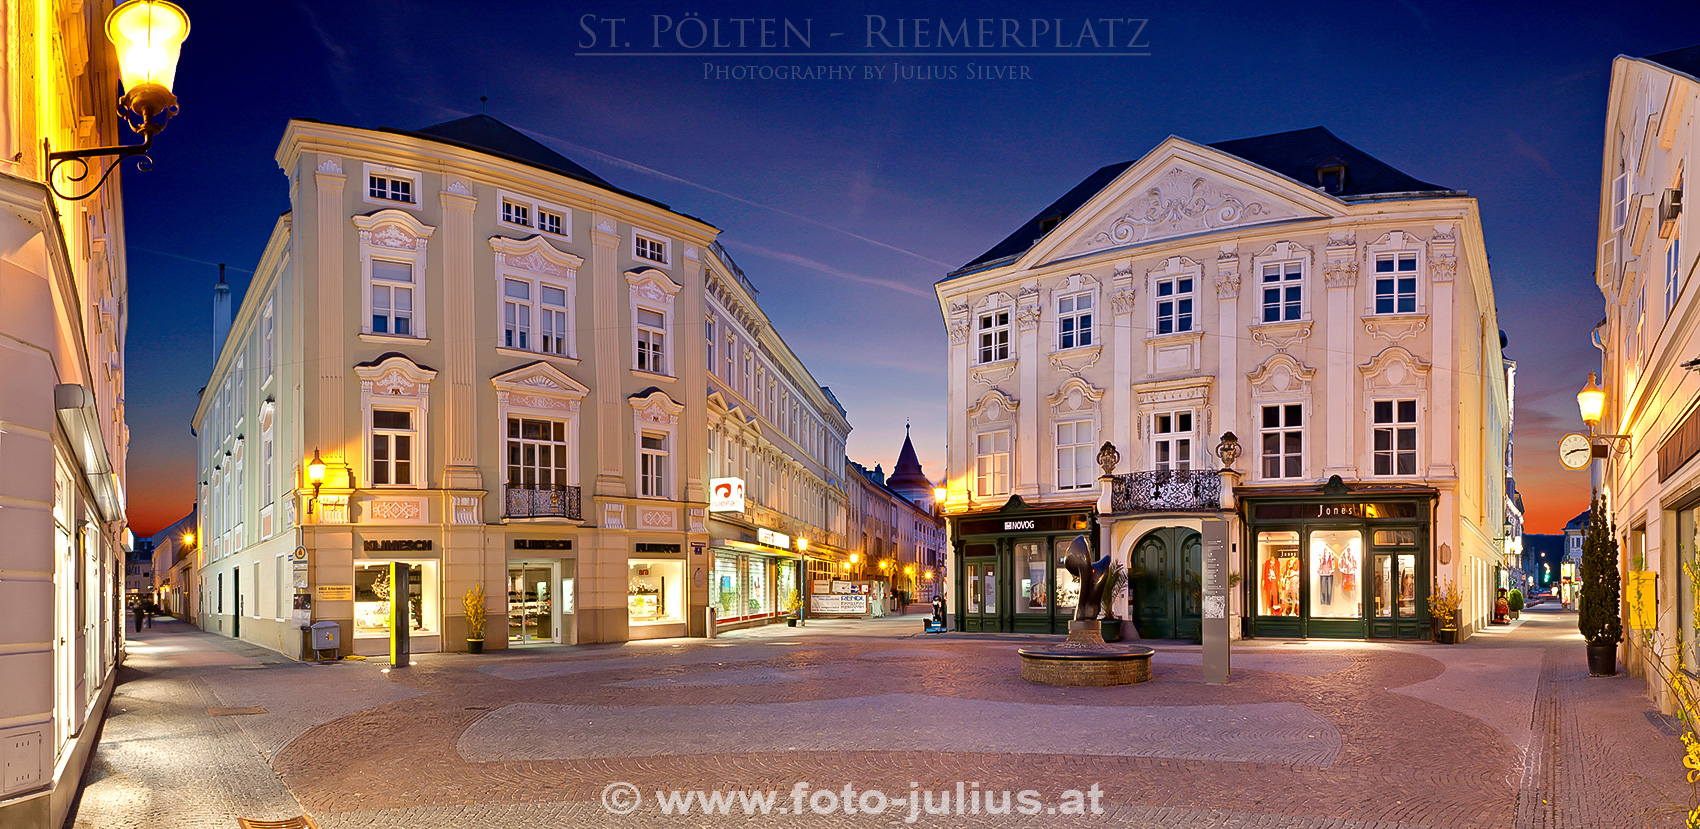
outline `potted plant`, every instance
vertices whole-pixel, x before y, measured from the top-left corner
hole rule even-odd
[[[786,615],[787,626],[796,627],[799,621],[800,598],[797,589],[792,589],[788,594],[784,602],[784,611]]]
[[[1590,676],[1611,676],[1616,674],[1616,649],[1623,637],[1622,620],[1620,616],[1621,586],[1617,565],[1618,547],[1604,500],[1596,496],[1592,505],[1586,534],[1584,538],[1581,566],[1581,598],[1578,616],[1579,630],[1587,643],[1587,654]]]
[[[487,606],[486,595],[480,583],[467,591],[463,599],[463,606],[468,627],[467,639],[468,653],[481,655],[485,641],[485,625],[487,614]]]
[[[1455,583],[1448,579],[1442,579],[1436,582],[1428,600],[1429,611],[1433,622],[1436,626],[1436,638],[1442,644],[1456,644],[1458,631],[1456,626],[1457,616],[1461,603],[1461,595]]]
[[[1525,607],[1525,599],[1522,593],[1519,589],[1513,589],[1509,592],[1508,601],[1512,619],[1519,619],[1521,610]]]
[[[1102,597],[1104,610],[1101,622],[1101,636],[1107,642],[1118,642],[1122,640],[1122,622],[1114,613],[1114,601],[1127,590],[1127,571],[1125,566],[1118,562],[1111,562],[1106,573]]]

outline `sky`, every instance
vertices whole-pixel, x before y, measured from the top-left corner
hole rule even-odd
[[[130,299],[128,362],[130,522],[144,536],[187,514],[196,497],[190,417],[212,363],[211,290],[223,261],[239,300],[288,193],[274,154],[288,118],[413,129],[485,111],[624,187],[710,221],[756,286],[764,312],[820,383],[831,387],[851,416],[850,458],[891,469],[909,422],[924,471],[936,479],[944,469],[947,342],[931,283],[974,258],[1101,165],[1138,158],[1170,134],[1205,143],[1320,125],[1416,178],[1469,192],[1479,200],[1507,356],[1518,361],[1514,468],[1532,532],[1556,532],[1587,505],[1587,474],[1562,470],[1554,447],[1562,433],[1582,430],[1573,397],[1599,359],[1587,336],[1604,309],[1591,278],[1609,67],[1617,54],[1645,55],[1700,42],[1700,18],[1689,3],[1543,4],[1536,14],[1502,3],[1130,4],[1121,2],[804,4],[439,2],[435,0],[253,4],[178,0],[193,21],[174,85],[183,109],[156,140],[152,172],[124,172]],[[981,19],[1021,21],[1013,43],[960,58],[913,46],[914,21]],[[744,78],[737,67],[849,66],[850,78]],[[1107,17],[1121,20],[1116,47],[1074,43],[1085,20],[1107,41]],[[699,22],[720,22],[722,49],[694,44]],[[761,26],[734,21],[770,18],[774,49],[761,44]],[[782,37],[807,30],[811,46],[785,50]],[[1034,44],[1032,18],[1061,21]],[[1012,78],[982,79],[986,67],[1017,66]]]

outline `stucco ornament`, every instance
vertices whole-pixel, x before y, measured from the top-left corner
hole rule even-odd
[[[1132,209],[1115,220],[1108,229],[1093,236],[1093,242],[1119,245],[1142,241],[1154,228],[1166,227],[1171,230],[1196,229],[1211,229],[1233,224],[1247,218],[1261,215],[1266,211],[1260,202],[1247,202],[1224,190],[1212,192],[1205,178],[1176,167],[1167,172],[1143,192]]]

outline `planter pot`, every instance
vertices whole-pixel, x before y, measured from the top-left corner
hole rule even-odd
[[[1587,649],[1587,654],[1590,676],[1613,676],[1617,673],[1616,666],[1616,644],[1600,645],[1588,644]]]
[[[1451,628],[1443,628],[1438,631],[1438,643],[1450,645],[1457,643],[1458,630]]]
[[[485,640],[481,639],[467,639],[468,654],[481,654],[483,651]]]
[[[1116,619],[1107,618],[1101,620],[1101,635],[1105,642],[1118,642],[1122,640],[1122,625],[1120,619]]]
[[[796,627],[799,620],[795,617],[787,617],[786,622],[788,627]]]

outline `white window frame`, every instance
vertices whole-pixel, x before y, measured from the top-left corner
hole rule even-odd
[[[397,210],[385,210],[369,215],[352,217],[360,237],[362,336],[388,340],[428,340],[426,290],[428,271],[428,241],[435,229],[422,224],[410,214]],[[374,332],[372,325],[373,263],[376,259],[410,265],[412,278],[412,305],[410,321],[411,334],[401,335],[390,332]]]
[[[275,370],[275,327],[274,302],[268,298],[262,313],[261,326],[262,373],[262,385],[269,384]]]
[[[1303,401],[1264,401],[1259,403],[1257,411],[1258,441],[1257,469],[1260,480],[1292,480],[1304,478],[1310,441],[1308,433],[1309,413]],[[1268,474],[1266,462],[1270,456],[1264,452],[1265,435],[1280,434],[1279,442],[1280,474],[1272,475]],[[1265,426],[1266,411],[1271,408],[1279,409],[1278,425],[1274,427]],[[1295,454],[1287,444],[1287,435],[1298,432],[1300,447]],[[1296,455],[1298,460],[1297,474],[1290,474],[1287,467],[1287,459]],[[1300,421],[1296,428],[1289,423],[1288,419],[1293,410],[1297,410]]]
[[[1280,261],[1260,262],[1257,270],[1258,278],[1257,324],[1270,324],[1308,320],[1307,306],[1308,291],[1307,280],[1308,263],[1301,259],[1289,259]],[[1267,319],[1270,306],[1266,295],[1270,285],[1278,285],[1278,302],[1274,305],[1279,311],[1276,319]],[[1288,291],[1296,287],[1300,293],[1296,302],[1288,299]],[[1287,307],[1294,304],[1298,305],[1297,316],[1287,317]],[[1272,269],[1282,277],[1273,283],[1267,281],[1267,277]]]
[[[1611,196],[1612,200],[1611,211],[1611,227],[1614,232],[1622,229],[1627,224],[1628,200],[1628,172],[1621,172],[1613,179]]]
[[[274,433],[268,411],[267,415],[261,415],[264,426],[261,433],[261,507],[270,506],[275,502],[275,446]]]
[[[975,315],[974,342],[976,364],[984,365],[1011,359],[1012,353],[1010,340],[1011,320],[1014,311],[1010,306],[988,308]],[[987,337],[991,338],[988,345]]]
[[[670,351],[667,340],[666,315],[665,311],[639,304],[633,322],[635,357],[634,368],[639,371],[662,375],[669,375]],[[646,314],[652,314],[660,318],[659,326],[647,323],[642,316]]]
[[[505,275],[501,281],[500,296],[502,319],[498,342],[501,347],[524,351],[538,351],[535,345],[536,339],[533,334],[533,313],[540,300],[538,286],[534,281]],[[523,291],[523,295],[514,295],[515,290]]]
[[[1371,279],[1371,314],[1378,316],[1395,316],[1421,313],[1421,261],[1417,251],[1387,251],[1372,253],[1370,261]],[[1380,304],[1382,297],[1381,286],[1384,281],[1390,283],[1392,306],[1389,310],[1382,310]],[[1411,288],[1408,293],[1402,290],[1399,281],[1408,278],[1411,282]],[[1399,302],[1408,297],[1410,304],[1409,310],[1400,309]],[[1393,269],[1385,272],[1380,270],[1383,262],[1391,263]],[[1409,270],[1400,270],[1400,265],[1408,261],[1411,266]]]
[[[630,255],[634,261],[642,264],[666,269],[670,269],[672,261],[670,238],[661,234],[639,228],[634,227],[631,234],[630,249]],[[640,251],[639,240],[644,240],[654,245],[659,245],[662,258],[656,259]]]
[[[1096,439],[1096,429],[1094,420],[1089,417],[1055,422],[1052,427],[1055,467],[1055,488],[1060,491],[1069,491],[1089,489],[1097,485],[1094,447]],[[1062,442],[1064,429],[1072,432],[1073,442],[1066,444]],[[1084,454],[1085,460],[1085,478],[1080,477],[1082,468],[1081,459]],[[1079,440],[1083,426],[1088,437],[1083,441]],[[977,480],[979,471],[977,462],[976,470]]]
[[[665,274],[651,267],[625,274],[628,285],[631,354],[630,359],[631,371],[639,376],[673,378],[677,377],[674,345],[679,341],[675,335],[675,296],[681,288]],[[660,371],[640,367],[640,331],[652,331],[661,334]],[[660,315],[663,323],[661,329],[643,328],[638,325],[639,311],[646,311]]]
[[[1199,289],[1200,275],[1192,271],[1154,277],[1151,296],[1151,302],[1153,318],[1151,336],[1158,337],[1190,333],[1199,330]],[[1190,284],[1187,290],[1181,291],[1182,282]],[[1165,321],[1171,326],[1168,331],[1162,330]],[[1188,305],[1187,310],[1182,310],[1183,303]],[[1167,286],[1170,293],[1162,293]]]
[[[381,403],[373,406],[368,412],[364,426],[370,451],[368,457],[368,484],[376,489],[399,488],[418,488],[417,481],[421,465],[421,426],[418,409],[408,405],[393,406]],[[409,418],[409,429],[378,428],[375,417],[379,411],[385,412],[406,413]],[[398,481],[396,451],[397,439],[404,437],[408,439],[407,481]],[[381,461],[376,448],[380,443],[380,438],[384,439],[387,458]],[[387,481],[378,482],[378,472],[381,465],[385,467]]]
[[[576,313],[576,274],[583,261],[579,256],[560,250],[541,237],[518,240],[496,235],[489,240],[494,255],[495,271],[497,350],[527,355],[534,354],[557,359],[577,360]],[[507,346],[506,334],[507,283],[509,279],[529,283],[530,335],[527,347]],[[561,313],[564,318],[564,331],[557,332],[564,347],[561,351],[545,350],[542,333],[546,314]],[[543,295],[545,288],[564,292],[565,309],[552,309],[544,304]]]
[[[368,162],[363,164],[362,176],[359,183],[363,200],[368,203],[390,207],[403,207],[413,210],[421,210],[422,188],[422,177],[421,172]],[[410,183],[410,200],[373,197],[371,183],[374,176],[393,181],[404,181]]]
[[[1666,247],[1665,256],[1665,310],[1667,317],[1673,310],[1682,291],[1682,280],[1680,246],[1680,234],[1673,235]]]
[[[572,216],[569,208],[508,190],[498,189],[494,209],[498,227],[520,228],[563,241],[572,242],[571,226]],[[560,218],[559,230],[551,230],[543,226],[542,215],[545,211]],[[525,221],[515,221],[511,219],[508,204],[525,210]]]
[[[684,409],[682,405],[675,403],[664,391],[652,391],[648,397],[629,401],[633,408],[633,476],[632,491],[635,497],[678,501],[680,480],[685,473],[680,464],[686,449],[680,442],[679,418]],[[646,458],[661,457],[660,491],[651,490],[651,480],[646,475]],[[646,450],[643,445],[645,435],[662,438],[662,450]]]
[[[1422,401],[1414,397],[1380,398],[1370,401],[1372,474],[1378,477],[1415,477],[1421,474],[1420,425]],[[1412,468],[1410,472],[1398,472],[1399,456],[1409,454]],[[1410,434],[1411,448],[1406,450],[1399,448],[1399,438],[1406,433]],[[1388,450],[1382,450],[1377,442],[1385,431],[1388,438]],[[1378,410],[1384,404],[1388,407],[1389,420],[1383,421]],[[1404,421],[1401,409],[1408,403],[1412,419]],[[1387,471],[1381,471],[1380,466],[1384,457],[1387,462]]]
[[[980,497],[992,497],[1008,494],[1011,490],[1014,439],[1012,429],[1005,428],[982,431],[975,435],[974,451],[975,465],[974,482],[975,494]],[[990,451],[984,451],[988,438],[991,442]],[[1004,446],[1000,449],[997,444],[1000,435]]]
[[[409,409],[413,411],[412,432],[415,436],[412,463],[412,482],[406,485],[386,484],[382,488],[388,489],[429,488],[429,403],[430,383],[437,375],[436,371],[420,367],[405,356],[393,355],[374,365],[356,365],[354,371],[361,383],[361,410],[360,433],[365,460],[362,464],[366,483],[372,482],[373,453],[372,428],[374,409],[398,410]]]
[[[1151,413],[1149,428],[1151,450],[1150,457],[1151,471],[1189,471],[1194,468],[1198,444],[1198,413],[1189,407]],[[1181,429],[1181,423],[1184,418],[1187,429]]]
[[[717,352],[718,325],[714,316],[710,314],[705,316],[704,329],[706,348],[705,363],[710,374],[718,375]]]
[[[1058,295],[1055,299],[1057,318],[1058,350],[1089,347],[1098,344],[1095,335],[1096,291],[1087,290]],[[1079,304],[1083,300],[1088,304],[1083,311]],[[1071,305],[1066,312],[1063,307],[1065,302]]]

